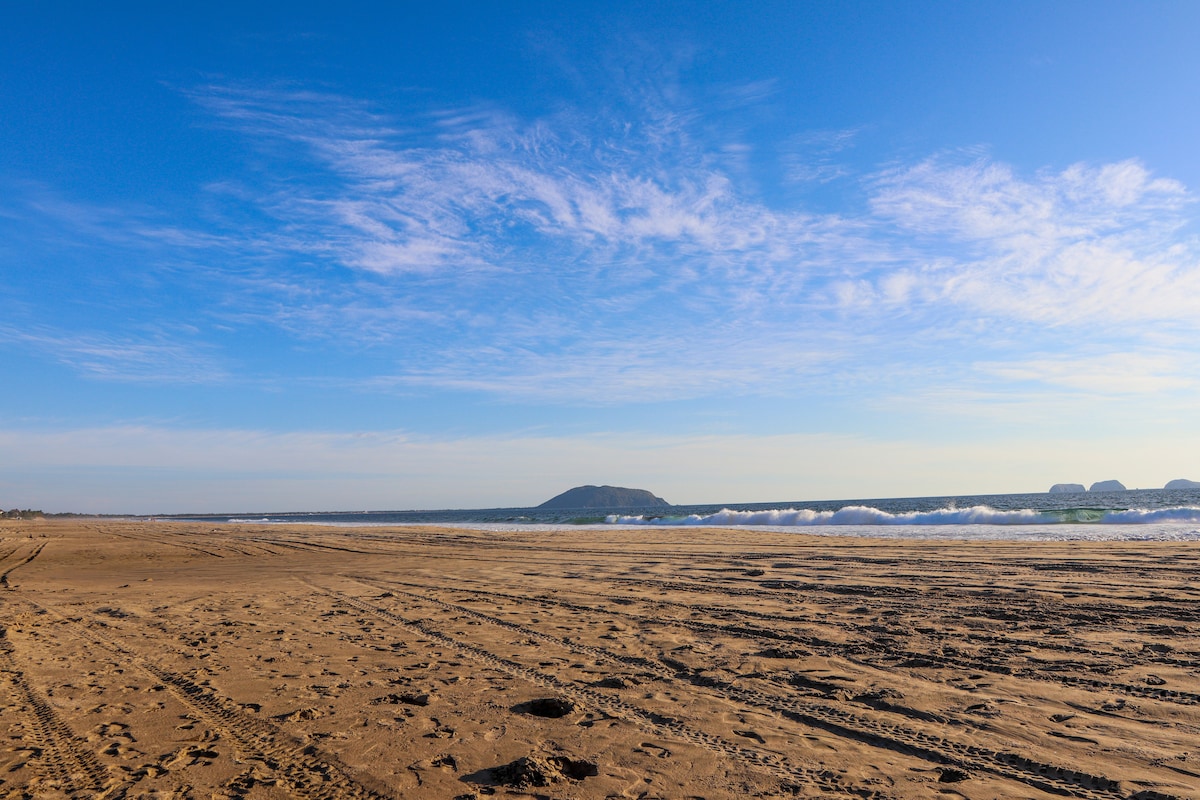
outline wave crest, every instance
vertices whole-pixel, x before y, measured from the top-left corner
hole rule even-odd
[[[1200,507],[1186,507],[1155,509],[1106,510],[1082,508],[1042,511],[1029,509],[999,510],[982,505],[965,508],[945,508],[929,511],[890,513],[873,507],[857,505],[844,507],[836,511],[815,511],[807,509],[778,509],[754,511],[721,510],[712,514],[675,517],[609,515],[604,519],[607,524],[632,525],[716,526],[758,526],[803,527],[823,525],[997,525],[1106,524],[1200,523]]]

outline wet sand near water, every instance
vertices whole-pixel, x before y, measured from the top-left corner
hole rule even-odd
[[[0,522],[0,798],[757,798],[1200,798],[1200,545],[1176,542],[926,542],[707,529],[484,532],[435,528],[359,528],[93,520]]]

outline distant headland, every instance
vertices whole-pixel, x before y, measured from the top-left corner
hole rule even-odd
[[[1048,491],[1053,494],[1066,493],[1102,492],[1127,491],[1127,487],[1117,480],[1107,480],[1094,483],[1088,488],[1076,483],[1061,483],[1052,485]],[[1163,487],[1165,490],[1192,489],[1200,488],[1200,482],[1186,479],[1176,479],[1170,481]]]
[[[670,503],[646,490],[620,487],[586,485],[573,488],[554,497],[538,506],[543,509],[649,507],[670,507]]]

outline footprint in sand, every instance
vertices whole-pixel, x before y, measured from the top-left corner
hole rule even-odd
[[[220,756],[219,751],[206,747],[189,746],[180,749],[170,756],[162,763],[167,770],[198,765],[207,766]]]
[[[656,756],[661,759],[669,758],[672,754],[670,750],[663,746],[648,742],[642,742],[638,748],[634,748],[634,752],[641,752]]]
[[[507,726],[503,725],[499,725],[499,726],[491,728],[482,734],[481,738],[485,741],[492,742],[503,738],[507,733]]]
[[[454,729],[444,725],[439,719],[431,716],[430,721],[435,726],[431,732],[424,734],[424,738],[442,739],[454,737],[456,733]]]

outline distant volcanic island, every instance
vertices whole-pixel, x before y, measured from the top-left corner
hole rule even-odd
[[[670,503],[646,490],[620,487],[586,485],[573,488],[554,497],[537,507],[543,509],[580,509],[642,507],[670,507]]]
[[[1055,494],[1064,493],[1105,492],[1124,491],[1128,489],[1118,480],[1106,480],[1094,483],[1087,489],[1081,484],[1071,483],[1061,483],[1053,485],[1048,491]],[[1200,482],[1186,479],[1176,479],[1170,481],[1163,487],[1165,490],[1192,489],[1200,488]]]

